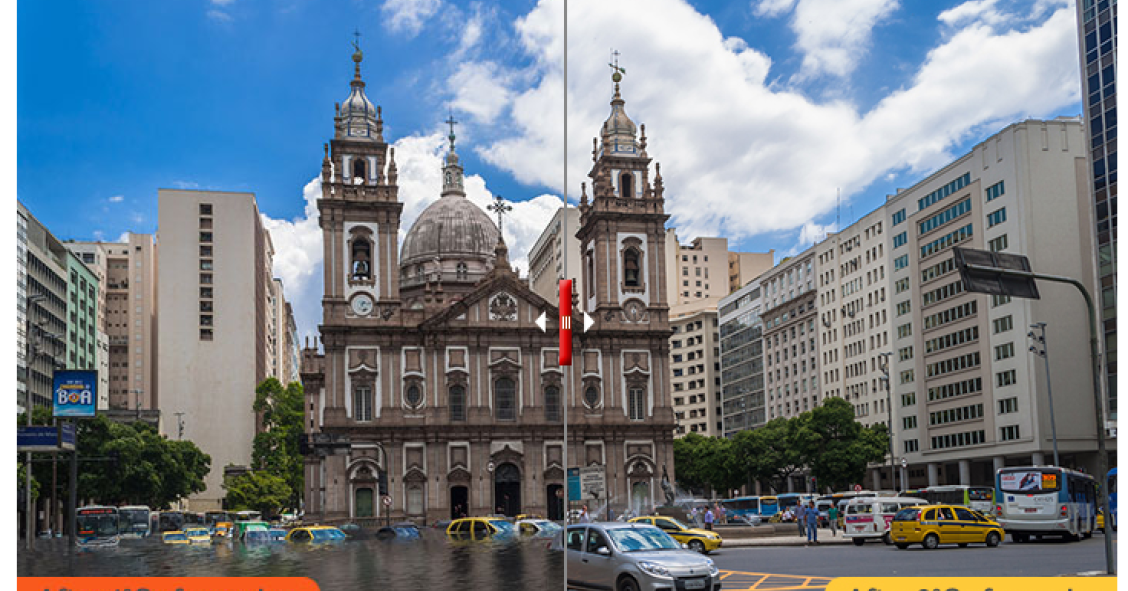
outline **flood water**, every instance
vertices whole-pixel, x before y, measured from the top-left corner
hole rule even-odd
[[[563,553],[547,550],[547,539],[533,539],[508,542],[449,542],[442,532],[427,530],[421,539],[411,541],[349,540],[332,545],[310,546],[282,542],[259,547],[227,542],[205,546],[163,545],[158,537],[123,540],[117,548],[86,550],[69,549],[65,539],[38,539],[32,552],[24,549],[21,541],[18,554],[18,576],[310,576],[324,591],[380,588],[394,590],[433,589],[501,589],[546,591],[563,588]]]

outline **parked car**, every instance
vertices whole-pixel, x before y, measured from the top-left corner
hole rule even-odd
[[[660,516],[647,516],[634,518],[628,523],[644,523],[656,526],[671,536],[680,543],[686,544],[689,549],[702,553],[706,553],[720,548],[724,542],[721,536],[715,532],[690,527],[671,517]]]
[[[285,539],[289,542],[300,543],[324,543],[339,542],[347,539],[346,534],[337,527],[327,526],[307,526],[292,529],[287,535]]]
[[[405,540],[420,539],[420,531],[414,523],[404,522],[380,528],[376,533],[375,537],[380,540],[390,540],[394,539],[401,540]]]
[[[605,522],[571,525],[557,535],[550,548],[566,551],[568,588],[589,589],[612,589],[616,591],[652,591],[674,589],[717,591],[721,589],[720,574],[712,560],[685,548],[672,537],[657,527],[642,523],[626,523]]]
[[[505,520],[492,517],[473,517],[457,519],[451,522],[446,531],[449,538],[453,540],[482,540],[492,538],[502,538],[511,537],[516,534],[516,529],[513,524]]]

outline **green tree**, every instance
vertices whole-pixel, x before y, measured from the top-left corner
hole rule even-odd
[[[304,486],[304,458],[299,451],[299,441],[304,431],[303,422],[304,389],[300,383],[292,382],[285,387],[276,378],[268,378],[257,387],[253,409],[261,417],[263,430],[255,436],[252,455],[252,469],[262,471],[282,479],[289,491],[284,507],[298,508]]]
[[[260,511],[264,516],[276,514],[279,509],[285,506],[290,500],[291,489],[282,477],[263,471],[252,471],[238,476],[226,477],[223,485],[226,490],[227,505],[230,510],[253,510]]]
[[[706,444],[707,438],[695,432],[691,432],[680,438],[674,439],[674,464],[677,484],[684,489],[699,489],[707,486],[701,463],[698,460],[700,454],[698,449]]]
[[[755,455],[745,456],[747,472],[757,480],[769,482],[774,490],[781,491],[786,489],[785,483],[787,478],[801,470],[809,456],[805,451],[809,443],[809,434],[805,433],[798,418],[786,419],[781,417],[772,420],[753,432],[754,442],[749,446],[755,450]]]
[[[853,406],[841,398],[830,397],[820,406],[800,416],[804,422],[802,427],[807,437],[805,451],[807,464],[820,487],[829,487],[833,490],[844,490],[852,484],[863,481],[867,464],[884,460],[888,447],[889,437],[887,428],[883,425],[875,425],[867,428],[855,420]]]

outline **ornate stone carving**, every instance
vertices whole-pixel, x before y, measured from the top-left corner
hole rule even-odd
[[[506,321],[515,321],[517,317],[517,302],[512,296],[505,292],[500,292],[491,298],[489,304],[489,312],[491,320]]]

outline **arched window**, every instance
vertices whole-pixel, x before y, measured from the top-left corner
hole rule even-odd
[[[360,237],[356,237],[352,242],[352,279],[356,281],[366,281],[371,280],[371,246],[367,239]]]
[[[645,417],[645,392],[643,388],[638,386],[631,386],[628,391],[629,418],[632,420],[643,420]]]
[[[584,401],[587,406],[591,408],[595,408],[599,401],[599,390],[594,386],[589,386],[584,393]]]
[[[620,194],[622,198],[631,198],[635,196],[633,189],[633,175],[628,172],[622,174],[620,178]]]
[[[353,397],[354,410],[353,415],[354,420],[359,421],[371,421],[373,404],[372,397],[372,389],[368,386],[358,386],[354,388]]]
[[[448,405],[450,413],[450,420],[455,421],[466,421],[466,391],[464,386],[460,385],[454,385],[449,388],[449,400]]]
[[[463,262],[459,262],[456,266],[456,275],[458,280],[464,280],[468,278],[468,269],[467,265]]]
[[[366,171],[365,162],[363,158],[358,157],[353,159],[352,166],[352,174],[355,179],[367,179],[365,172]]]
[[[509,378],[500,378],[494,382],[494,399],[495,415],[498,420],[516,420],[516,395],[515,382]]]
[[[420,386],[416,384],[410,384],[405,391],[404,398],[407,405],[412,408],[417,408],[422,404],[423,400],[422,392]]]
[[[632,247],[625,250],[623,256],[624,281],[625,287],[641,287],[640,270],[640,256],[639,251]]]
[[[553,385],[545,387],[544,393],[545,413],[546,422],[557,422],[561,421],[562,409],[561,404],[560,389]]]
[[[590,251],[587,255],[587,274],[585,278],[585,283],[587,287],[588,297],[593,297],[595,294],[595,287],[594,256]]]

